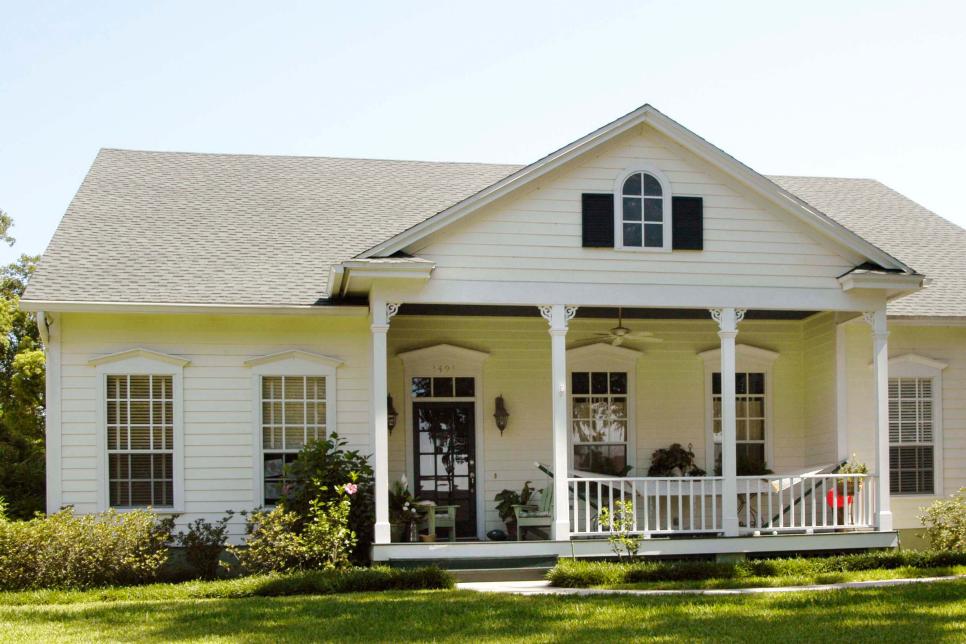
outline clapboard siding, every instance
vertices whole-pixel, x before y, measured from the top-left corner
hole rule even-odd
[[[937,497],[914,497],[892,496],[895,528],[919,528],[920,524],[917,517],[919,509],[940,496],[951,494],[966,485],[966,328],[933,326],[918,327],[892,323],[889,328],[890,334],[888,340],[890,358],[912,353],[939,360],[948,364],[942,375],[943,450],[941,455],[943,470],[942,490],[937,490]],[[871,465],[874,461],[874,419],[872,353],[872,341],[869,326],[859,321],[846,325],[848,392],[848,447],[850,452],[855,452],[861,460]]]
[[[803,415],[805,423],[804,445],[806,465],[825,465],[834,463],[837,457],[836,418],[836,369],[835,365],[836,345],[836,327],[834,314],[823,313],[806,320],[803,326],[804,345],[807,349],[804,354],[804,404]]]
[[[140,346],[190,360],[183,373],[185,514],[178,520],[180,524],[201,516],[211,517],[228,509],[241,510],[253,507],[253,465],[259,454],[253,454],[253,419],[258,404],[252,400],[252,373],[243,363],[248,359],[295,348],[337,357],[344,361],[337,374],[337,430],[353,447],[367,453],[371,451],[369,421],[369,328],[365,318],[284,318],[260,317],[80,315],[73,314],[61,316],[62,334],[62,503],[74,505],[80,512],[97,509],[96,442],[98,402],[95,369],[87,364],[91,358]],[[235,519],[233,533],[241,534],[240,519]]]
[[[733,286],[804,288],[822,290],[839,290],[836,278],[862,259],[815,233],[791,215],[761,201],[688,152],[644,125],[510,195],[406,249],[436,263],[433,281],[546,282],[560,282],[564,275],[568,283],[641,284],[684,286]],[[581,194],[588,192],[612,192],[622,171],[643,164],[655,165],[667,176],[674,194],[700,196],[704,198],[704,252],[641,252],[581,247]]]

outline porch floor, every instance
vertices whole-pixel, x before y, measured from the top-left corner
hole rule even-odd
[[[606,539],[575,539],[568,541],[537,541],[507,542],[485,541],[375,544],[372,549],[373,561],[387,563],[392,566],[438,565],[452,569],[537,568],[549,567],[560,557],[604,558],[613,556],[610,544]],[[797,534],[700,538],[654,538],[642,540],[639,556],[667,558],[716,555],[770,555],[853,551],[897,547],[898,532],[853,531],[838,533]]]

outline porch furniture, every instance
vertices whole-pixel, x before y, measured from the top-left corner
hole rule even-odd
[[[424,511],[425,515],[419,524],[419,530],[426,529],[429,535],[435,535],[438,528],[449,529],[448,538],[450,542],[456,542],[456,513],[459,506],[455,505],[427,505],[418,506]]]
[[[553,493],[553,485],[548,485],[540,494],[539,505],[512,505],[517,524],[517,541],[523,541],[527,529],[533,527],[550,529],[552,525]]]

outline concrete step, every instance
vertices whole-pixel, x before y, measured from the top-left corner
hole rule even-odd
[[[472,582],[504,582],[527,581],[539,581],[544,579],[549,568],[545,567],[525,567],[521,568],[483,569],[459,569],[450,571],[459,583]]]

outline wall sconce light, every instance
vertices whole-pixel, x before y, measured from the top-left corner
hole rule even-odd
[[[498,428],[502,437],[502,435],[508,424],[509,412],[507,411],[503,397],[500,394],[495,401],[495,408],[494,417]]]
[[[390,435],[396,425],[398,418],[398,413],[395,409],[393,403],[391,395],[387,397],[387,414],[388,428]]]

